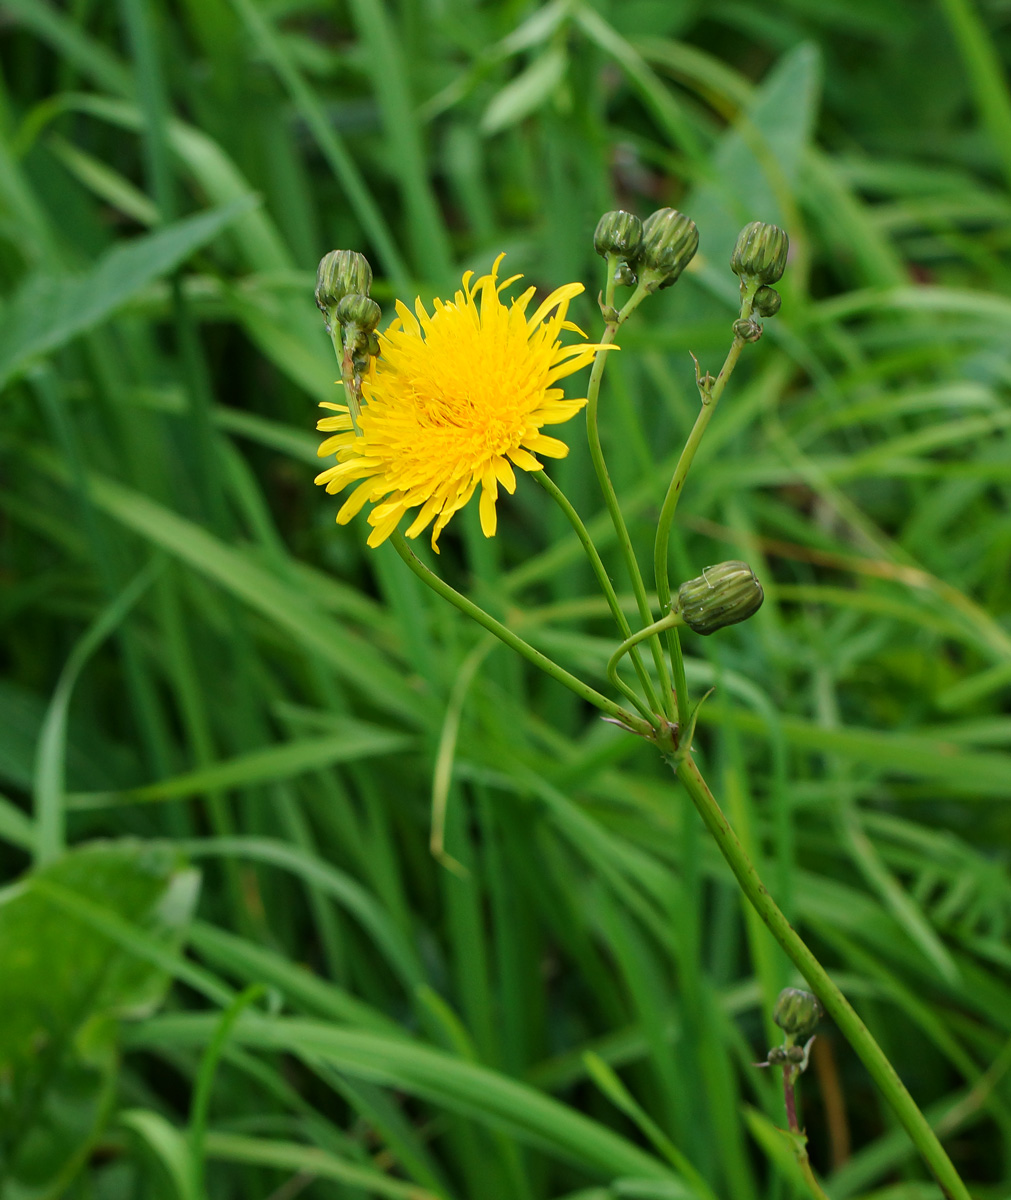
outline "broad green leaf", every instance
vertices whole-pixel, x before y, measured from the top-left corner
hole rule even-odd
[[[6,1143],[0,1151],[0,1189],[5,1200],[59,1200],[85,1162],[110,1115],[115,1096],[119,1063],[110,1022],[100,1020],[93,1022],[87,1037],[78,1038],[49,1071],[37,1073],[43,1080],[34,1097],[8,1117]],[[25,1118],[31,1123],[18,1129],[20,1121]]]
[[[178,943],[196,900],[198,877],[167,844],[125,842],[92,844],[53,861],[0,894],[0,1068],[7,1082],[0,1098],[0,1179],[5,1200],[58,1200],[104,1126],[112,1101],[117,1063],[116,1019],[150,1014],[160,1001],[169,977],[128,953],[76,916],[75,907],[99,903],[106,912],[128,915],[152,943]],[[50,891],[64,902],[54,905]]]
[[[146,927],[151,937],[176,940],[187,922],[196,894],[197,876],[168,844],[124,841],[91,844],[63,856],[0,893],[0,970],[5,984],[0,991],[0,1065],[33,1058],[41,1046],[75,1031],[85,1019],[96,1013],[136,1017],[154,1009],[165,987],[164,976],[115,953],[107,938],[88,929],[34,890],[36,882],[51,884],[72,895],[95,902]]]
[[[685,201],[684,208],[699,226],[702,256],[723,270],[740,227],[755,219],[785,225],[802,161],[813,131],[819,97],[820,57],[816,46],[806,42],[787,53],[764,81],[735,127],[725,134],[714,155],[713,164],[717,178],[698,187]]]

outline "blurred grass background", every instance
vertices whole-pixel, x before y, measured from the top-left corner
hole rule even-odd
[[[766,606],[749,624],[687,646],[692,687],[714,687],[696,744],[714,789],[784,909],[840,979],[981,1199],[1011,1193],[1011,987],[1009,837],[1011,238],[1010,10],[998,0],[783,0],[759,7],[726,0],[118,0],[0,0],[0,384],[1,856],[10,887],[0,895],[0,1194],[6,1200],[344,1197],[754,1200],[804,1194],[773,1127],[784,1121],[776,1080],[752,1067],[772,1043],[771,1002],[792,976],[655,755],[522,667],[423,591],[388,548],[366,552],[364,520],[338,530],[335,503],[314,489],[316,400],[335,398],[336,363],[311,296],[317,259],[335,246],[364,250],[377,272],[376,299],[444,294],[499,253],[543,290],[580,278],[589,289],[574,316],[592,335],[601,269],[590,240],[601,211],[678,206],[699,223],[702,253],[680,285],[643,306],[609,365],[602,411],[605,452],[644,562],[661,497],[698,403],[688,351],[715,372],[729,342],[737,286],[725,263],[738,227],[755,218],[784,224],[794,247],[781,312],[740,366],[691,474],[674,541],[677,579],[727,557],[749,559],[766,586]],[[500,536],[487,542],[469,510],[444,535],[439,571],[599,687],[615,638],[572,533],[529,480],[500,508]],[[939,1197],[845,1042],[824,1028],[802,1090],[812,1160],[833,1200]],[[577,421],[562,431],[573,452],[552,471],[620,570]],[[429,853],[433,781],[446,816],[447,868]]]

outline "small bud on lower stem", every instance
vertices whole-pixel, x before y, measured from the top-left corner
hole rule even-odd
[[[745,342],[754,342],[760,339],[763,331],[760,323],[752,318],[736,320],[733,325],[733,330],[735,338],[739,338]]]
[[[764,318],[768,318],[776,315],[781,307],[781,296],[775,289],[767,285],[763,285],[757,289],[754,299],[754,311]]]
[[[802,1040],[807,1038],[814,1030],[824,1013],[821,1003],[813,993],[799,988],[787,988],[780,992],[774,1011],[773,1018],[775,1022],[786,1034]]]
[[[353,326],[363,333],[368,334],[375,330],[381,317],[381,310],[379,305],[367,295],[352,293],[342,297],[334,310],[336,318],[341,326]]]

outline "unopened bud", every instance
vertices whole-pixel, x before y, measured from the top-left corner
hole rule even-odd
[[[643,222],[643,241],[639,252],[638,265],[641,283],[651,292],[668,287],[676,282],[697,251],[700,237],[696,225],[690,218],[674,209],[666,208],[655,211]]]
[[[368,296],[360,294],[346,294],[336,305],[335,316],[341,326],[353,326],[364,333],[371,333],[378,325],[381,315],[381,307]]]
[[[636,215],[621,210],[616,210],[604,214],[598,223],[594,236],[594,247],[597,253],[604,257],[615,255],[623,259],[634,258],[638,252],[643,238],[643,224]]]
[[[618,263],[614,276],[615,284],[622,286],[633,286],[636,282],[636,277],[632,269],[626,261],[622,261]]]
[[[747,342],[754,342],[760,339],[763,331],[760,323],[752,318],[746,318],[735,321],[733,325],[733,330],[735,337]]]
[[[372,281],[372,271],[367,259],[360,253],[348,250],[335,250],[327,254],[319,263],[315,296],[317,305],[330,322],[330,313],[347,294],[357,294],[368,296]]]
[[[742,278],[756,280],[762,284],[774,284],[781,278],[785,270],[789,245],[788,236],[783,230],[774,225],[756,221],[749,224],[739,233],[730,261],[733,272]]]
[[[798,988],[787,988],[780,992],[774,1011],[773,1018],[776,1024],[787,1034],[803,1040],[813,1033],[824,1012],[822,1005],[814,993]]]
[[[678,590],[676,608],[688,626],[696,633],[707,635],[747,619],[759,609],[764,599],[763,589],[749,565],[740,561],[728,561],[705,569],[702,576],[683,583]]]
[[[781,307],[782,296],[773,288],[767,285],[763,285],[755,292],[754,303],[754,310],[761,316],[767,318],[775,316]]]

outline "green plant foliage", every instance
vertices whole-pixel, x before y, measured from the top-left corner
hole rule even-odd
[[[196,901],[198,878],[165,843],[112,842],[87,844],[23,878],[0,895],[0,1071],[3,1075],[0,1185],[5,1196],[36,1200],[61,1197],[100,1136],[114,1104],[119,1063],[117,1022],[149,1016],[161,1003],[170,977],[120,949],[86,919],[91,909],[125,918],[154,943],[179,944]]]
[[[724,560],[748,561],[766,597],[749,622],[684,642],[687,685],[700,706],[693,745],[706,778],[773,896],[846,993],[927,1115],[976,1200],[1004,1200],[1011,1188],[1011,717],[1009,88],[1011,49],[1000,5],[973,0],[783,0],[751,6],[732,0],[117,0],[0,0],[0,861],[7,890],[0,895],[0,1200],[365,1200],[612,1200],[639,1197],[787,1200],[803,1193],[773,1072],[755,1067],[782,1038],[771,1018],[780,989],[803,983],[753,912],[655,749],[613,725],[427,592],[391,549],[367,550],[363,519],[336,527],[337,501],[315,489],[317,402],[339,399],[339,368],[313,299],[317,261],[335,247],[367,254],[385,327],[400,300],[450,298],[465,270],[519,272],[543,295],[573,279],[587,285],[570,316],[598,341],[603,267],[592,240],[601,213],[676,208],[698,223],[700,250],[674,287],[655,294],[621,330],[600,397],[602,446],[638,561],[648,567],[661,503],[699,409],[693,361],[716,373],[740,314],[729,255],[742,225],[772,221],[791,238],[780,310],[745,352],[700,445],[669,536],[671,588]],[[487,541],[470,509],[456,515],[430,565],[526,641],[611,696],[606,666],[622,640],[569,521],[529,476],[498,503],[499,534]],[[831,1199],[936,1200],[940,1193],[844,1038],[823,1020],[798,1090],[811,1165]],[[642,627],[578,420],[559,429],[572,450],[548,471],[583,518],[633,632]],[[641,673],[658,695],[663,687],[646,652]]]

